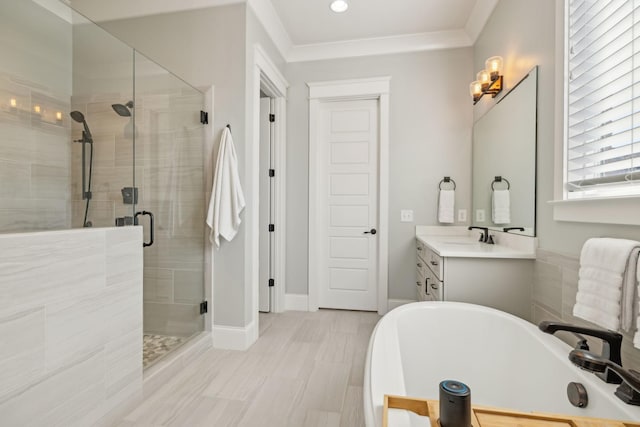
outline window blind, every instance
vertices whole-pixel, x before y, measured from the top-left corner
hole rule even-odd
[[[569,198],[583,197],[587,194],[606,195],[614,191],[618,194],[632,194],[640,192],[640,0],[568,0],[568,17],[567,40],[568,44],[567,124],[565,183]]]

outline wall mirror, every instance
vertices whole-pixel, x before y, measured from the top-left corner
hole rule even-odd
[[[473,146],[472,163],[473,171],[472,192],[472,224],[496,230],[531,236],[535,236],[536,188],[537,95],[537,67],[535,67],[494,106],[473,125]]]

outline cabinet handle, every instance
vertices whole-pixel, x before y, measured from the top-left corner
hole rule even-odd
[[[417,248],[418,251],[422,251],[423,248],[419,246]]]
[[[437,284],[431,284],[431,288],[435,290],[439,289],[438,288]]]
[[[436,266],[438,265],[438,262],[432,261],[430,261],[431,265]]]
[[[424,267],[423,266],[421,263],[417,263],[417,267],[420,268]]]
[[[421,286],[421,282],[419,280],[418,282],[417,280],[416,285],[420,287]]]

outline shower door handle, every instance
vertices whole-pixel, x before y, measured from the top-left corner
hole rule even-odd
[[[143,242],[143,247],[148,247],[154,244],[154,217],[152,213],[148,211],[143,211],[135,212],[135,224],[138,224],[138,216],[141,215],[148,215],[150,220],[150,238],[149,242]]]

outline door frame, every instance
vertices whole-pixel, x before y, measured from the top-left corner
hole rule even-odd
[[[259,170],[260,123],[259,119],[260,109],[260,88],[274,101],[274,113],[276,117],[274,124],[273,156],[275,173],[275,192],[274,196],[275,214],[274,222],[276,226],[274,250],[275,262],[273,276],[275,282],[273,312],[283,312],[285,308],[286,232],[286,94],[289,84],[265,51],[259,44],[254,44],[254,61],[252,85],[254,98],[252,116],[253,139],[251,149],[253,156],[253,163],[249,171],[253,188],[258,190],[260,177]],[[259,297],[259,247],[258,243],[259,229],[259,213],[253,216],[247,235],[247,241],[252,255],[250,264],[251,302],[251,317],[258,325]],[[252,195],[252,204],[257,212],[259,205],[259,191],[255,190]]]
[[[316,228],[318,210],[322,205],[321,199],[323,195],[319,190],[322,168],[317,163],[319,147],[318,124],[321,103],[334,101],[377,100],[379,112],[379,125],[378,216],[378,237],[377,302],[378,312],[381,316],[388,311],[388,236],[389,140],[389,97],[390,75],[371,78],[306,83],[309,89],[309,212],[308,281],[308,311],[315,311],[319,310],[318,250],[322,237]]]

